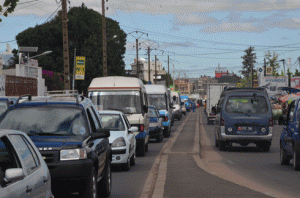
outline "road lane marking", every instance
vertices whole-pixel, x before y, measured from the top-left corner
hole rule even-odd
[[[167,165],[168,155],[163,155],[160,163],[161,163],[159,167],[158,176],[157,178],[155,187],[153,192],[152,197],[159,198],[163,198],[165,182],[166,182],[167,169]]]
[[[145,183],[140,197],[143,198],[151,198],[153,193],[155,190],[155,186],[157,179],[159,170],[165,172],[165,178],[166,176],[167,166],[167,162],[165,163],[166,165],[164,166],[161,165],[161,161],[164,153],[170,153],[170,150],[175,142],[174,139],[176,140],[187,121],[190,118],[191,114],[189,114],[183,122],[177,129],[176,131],[170,134],[174,134],[174,136],[172,135],[165,144],[160,152],[156,158],[154,163],[148,175]],[[164,185],[165,184],[160,184],[163,188],[163,192],[162,189],[156,189],[157,195],[159,191],[161,194],[163,197]],[[162,166],[161,168],[160,170],[160,166]]]

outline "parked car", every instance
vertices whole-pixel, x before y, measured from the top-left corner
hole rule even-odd
[[[100,118],[100,122],[104,129],[106,129],[110,131],[109,143],[111,144],[112,154],[112,165],[121,165],[124,170],[129,171],[131,167],[135,165],[136,151],[136,141],[135,137],[134,132],[138,132],[138,127],[134,126],[131,126],[125,114],[119,111],[111,111],[107,110],[105,111],[99,111]]]
[[[51,189],[51,178],[49,170],[43,158],[39,152],[37,148],[31,140],[25,133],[15,130],[0,130],[0,198],[25,197],[42,197],[49,198],[53,197]]]
[[[149,123],[150,130],[149,135],[150,133],[150,139],[156,139],[156,142],[162,142],[163,140],[163,127],[162,122],[163,118],[161,116],[160,118],[159,112],[155,106],[148,106],[148,110],[150,119],[150,125]]]
[[[290,164],[290,160],[293,159],[293,169],[296,170],[300,170],[300,146],[299,129],[300,113],[299,115],[300,109],[300,100],[299,98],[293,101],[292,101],[288,107],[287,116],[283,121],[284,126],[280,137],[280,161],[282,165],[288,165]]]
[[[267,92],[261,88],[229,88],[222,93],[216,109],[217,115],[216,114],[215,135],[215,146],[222,150],[224,150],[226,146],[232,146],[232,143],[237,143],[242,146],[246,146],[250,143],[254,143],[257,147],[261,148],[265,151],[269,151],[271,145],[273,133],[273,121],[271,104]]]
[[[108,139],[110,135],[109,131],[101,128],[100,117],[91,100],[80,95],[73,97],[46,97],[32,99],[31,95],[26,95],[27,101],[23,99],[23,102],[19,103],[24,97],[21,96],[14,105],[10,106],[0,119],[0,129],[11,129],[23,131],[27,134],[38,148],[49,168],[52,181],[52,191],[55,196],[62,193],[69,192],[79,192],[80,196],[84,197],[109,196],[111,192],[111,150]]]

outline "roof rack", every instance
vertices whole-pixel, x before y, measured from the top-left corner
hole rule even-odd
[[[253,88],[243,88],[231,87],[227,87],[229,88],[224,88],[224,91],[235,90],[262,90],[267,91],[265,89],[261,87]]]
[[[58,90],[56,91],[49,91],[45,92],[45,96],[58,97],[70,97],[77,96],[78,94],[78,90]]]
[[[32,96],[29,94],[25,95],[23,95],[19,97],[15,103],[16,104],[20,103],[18,102],[23,102],[21,101],[22,99],[24,100],[22,101],[26,100],[31,101],[32,100]],[[24,99],[23,98],[26,97],[28,98],[26,99]]]

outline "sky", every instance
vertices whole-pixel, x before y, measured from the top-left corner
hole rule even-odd
[[[167,71],[168,66],[167,60],[169,55],[169,70],[172,76],[196,78],[204,75],[214,77],[215,70],[218,66],[227,68],[229,72],[241,75],[242,64],[244,51],[252,45],[257,56],[255,68],[263,67],[265,53],[269,52],[279,54],[278,60],[286,59],[286,68],[290,67],[292,72],[300,68],[300,63],[298,59],[300,55],[300,0],[180,0],[109,0],[104,4],[107,8],[105,16],[117,21],[127,35],[127,39],[125,59],[126,69],[131,69],[130,65],[136,57],[135,40],[139,39],[140,46],[139,57],[147,59],[147,46],[151,46],[150,59],[154,60],[155,54]],[[3,20],[0,24],[0,54],[6,51],[6,43],[8,42],[12,49],[18,49],[15,39],[17,34],[28,28],[45,23],[55,16],[60,8],[60,0],[20,0],[15,12],[7,17],[0,16]],[[69,0],[68,7],[78,7],[83,3],[89,8],[102,14],[101,0]],[[280,70],[283,70],[283,62],[279,60]],[[0,4],[3,5],[4,0],[0,0]]]

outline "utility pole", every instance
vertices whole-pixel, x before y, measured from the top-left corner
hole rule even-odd
[[[102,32],[103,48],[103,76],[106,77],[108,72],[107,71],[107,49],[106,44],[107,46],[106,35],[106,27],[105,10],[105,0],[102,0]]]
[[[150,56],[150,46],[146,47],[148,48],[148,82],[151,82],[150,77],[150,71],[151,73],[150,66],[150,61],[151,63]]]
[[[251,59],[251,88],[253,88],[253,79],[254,81],[253,74],[253,61]]]
[[[157,56],[155,54],[155,83],[156,85],[157,72],[156,67],[157,69]]]
[[[74,50],[74,61],[73,74],[73,79],[72,88],[74,94],[75,77],[76,63],[76,47]]]
[[[170,81],[169,83],[170,77],[169,79],[170,74],[169,73],[169,54],[168,57],[168,72],[167,79],[166,84],[167,82],[167,87],[171,86],[170,85]]]
[[[138,47],[139,47],[138,43],[138,39],[136,39],[136,57],[137,71],[137,78],[140,78],[139,74],[140,72],[139,67],[138,54]]]
[[[66,90],[70,90],[70,85],[69,68],[69,53],[68,36],[68,29],[67,20],[68,22],[67,15],[67,2],[66,0],[62,0],[62,19],[63,37],[63,48],[64,66],[64,89]]]
[[[174,64],[173,65],[173,82],[174,90],[176,91],[175,87],[176,89],[175,85],[175,82],[174,81],[175,77]]]
[[[264,57],[264,76],[266,76],[266,59]]]

